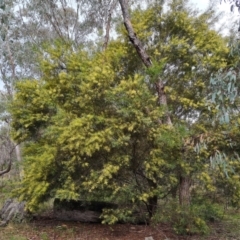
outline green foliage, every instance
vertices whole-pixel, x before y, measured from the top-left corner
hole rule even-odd
[[[131,210],[117,209],[104,209],[102,215],[102,223],[107,224],[114,224],[118,222],[131,222],[133,221],[132,212]]]
[[[41,239],[42,240],[49,240],[48,234],[45,232],[41,233],[41,237],[40,235]]]
[[[27,238],[25,237],[14,235],[16,236],[12,236],[11,238],[8,239],[11,240],[27,240]]]
[[[196,111],[203,111],[206,107],[206,96],[209,83],[209,79],[211,72],[215,71],[228,65],[228,55],[229,51],[223,38],[214,31],[210,29],[206,22],[211,22],[215,16],[213,11],[211,11],[201,14],[186,7],[185,1],[169,1],[168,4],[169,11],[165,11],[161,4],[154,4],[145,11],[137,11],[133,13],[133,22],[134,28],[138,36],[147,47],[148,53],[151,57],[154,65],[146,72],[154,79],[159,72],[162,79],[166,82],[165,87],[168,97],[168,105],[171,111],[173,121],[179,121],[179,118],[185,119],[193,118],[197,118]]]
[[[183,235],[204,234],[208,234],[210,229],[208,225],[210,224],[208,223],[222,220],[224,213],[223,206],[216,204],[212,203],[208,200],[201,199],[203,201],[198,201],[194,200],[190,208],[180,207],[176,201],[170,201],[161,208],[163,209],[159,209],[153,220],[156,223],[163,222],[171,223],[175,232],[178,234]]]
[[[219,114],[216,114],[216,119],[220,121],[220,123],[227,123],[227,125],[230,121],[230,116],[233,112],[235,108],[234,105],[235,102],[238,94],[237,79],[236,72],[233,68],[230,68],[227,73],[225,73],[221,70],[217,73],[211,76],[210,81],[211,92],[210,93],[211,101],[209,105],[209,109],[214,106]]]
[[[175,219],[173,220],[174,222],[173,228],[177,234],[183,235],[202,234],[206,234],[209,232],[209,228],[205,221],[199,217],[198,216],[194,216],[194,212],[190,211],[187,211],[183,210],[177,214]]]
[[[153,65],[149,68],[148,68],[146,72],[150,77],[152,83],[155,83],[159,77],[162,73],[163,70],[166,63],[163,61],[158,63],[153,63]]]
[[[43,79],[39,81],[23,81],[18,84],[16,98],[11,108],[14,119],[12,125],[16,131],[12,134],[16,141],[27,140],[24,150],[25,161],[24,166],[25,173],[21,188],[16,191],[22,201],[28,198],[28,208],[33,211],[41,201],[51,197],[63,199],[77,199],[81,196],[93,197],[101,193],[102,199],[107,197],[112,200],[123,193],[128,181],[137,187],[137,178],[132,176],[133,172],[140,171],[140,168],[145,167],[146,161],[151,162],[151,151],[155,147],[149,148],[150,145],[157,141],[158,135],[162,133],[160,128],[157,132],[158,120],[162,113],[161,109],[156,108],[156,97],[152,95],[142,76],[135,74],[115,83],[115,73],[106,61],[102,68],[98,67],[104,59],[104,55],[98,55],[93,59],[89,58],[84,52],[70,53],[66,58],[67,71],[57,71],[58,67],[54,62],[60,57],[58,49],[53,48],[51,53],[53,57],[43,62]],[[141,182],[146,191],[144,201],[151,195],[147,187],[148,182]],[[137,190],[132,198],[141,199],[143,194]],[[153,172],[158,172],[162,162],[158,166],[154,166]],[[19,122],[19,114],[23,114],[24,118]],[[152,168],[146,167],[147,173]],[[153,178],[152,173],[146,174]],[[27,106],[31,101],[31,106]]]
[[[148,70],[144,69],[124,34],[120,34],[118,39],[110,42],[108,47],[102,54],[95,49],[91,54],[82,48],[73,50],[71,46],[60,42],[45,45],[40,64],[43,76],[38,80],[22,80],[16,86],[16,93],[10,108],[13,119],[12,124],[12,136],[16,142],[24,142],[24,177],[14,195],[27,202],[27,208],[31,211],[36,211],[42,202],[54,198],[69,200],[99,200],[119,203],[119,210],[105,209],[102,215],[103,223],[113,224],[119,221],[134,221],[133,212],[140,212],[145,204],[150,217],[152,213],[150,209],[157,201],[152,204],[153,200],[164,198],[174,192],[179,192],[180,179],[184,177],[190,179],[194,188],[199,187],[200,194],[216,192],[219,184],[224,182],[224,186],[231,186],[232,192],[228,195],[237,205],[239,192],[233,190],[237,174],[232,173],[227,183],[220,177],[224,171],[221,167],[213,171],[209,162],[209,157],[216,156],[231,138],[235,145],[238,141],[238,137],[232,138],[228,135],[222,139],[222,132],[226,126],[217,124],[213,127],[206,115],[214,116],[217,111],[207,108],[208,79],[212,71],[228,66],[228,49],[223,38],[210,28],[205,22],[211,19],[211,13],[199,15],[183,6],[183,1],[170,1],[169,11],[165,12],[161,7],[151,6],[146,10],[133,12],[135,29],[153,57],[153,65]],[[209,205],[194,205],[188,209],[176,205],[163,214],[172,224],[177,232],[181,234],[208,233],[206,222],[218,214],[213,204]],[[163,79],[168,100],[168,108],[159,106],[154,84],[159,76]],[[166,115],[166,110],[170,113],[174,126],[160,124]],[[229,76],[228,80],[235,81]],[[232,91],[232,85],[228,88]],[[206,145],[203,139],[207,139]]]

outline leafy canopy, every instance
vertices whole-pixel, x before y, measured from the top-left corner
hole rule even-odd
[[[211,154],[210,150],[203,148],[196,152],[196,141],[211,130],[211,123],[203,120],[208,112],[206,106],[207,81],[212,71],[229,64],[227,59],[228,49],[224,40],[204,22],[211,17],[210,13],[197,16],[188,9],[179,9],[179,1],[172,1],[169,12],[164,13],[162,8],[154,5],[143,11],[133,11],[134,27],[153,57],[153,67],[146,71],[133,51],[124,31],[119,28],[119,39],[109,42],[109,48],[103,53],[96,51],[92,54],[82,49],[75,51],[68,45],[61,42],[46,45],[41,61],[42,76],[41,80],[27,80],[17,83],[15,97],[11,106],[13,137],[18,142],[24,141],[24,178],[16,192],[21,200],[27,200],[27,207],[32,211],[36,210],[41,202],[49,198],[72,199],[100,199],[120,203],[120,208],[114,212],[104,212],[103,221],[112,223],[131,214],[134,209],[144,203],[148,209],[154,197],[163,198],[179,186],[179,176],[190,176],[207,190],[214,191],[214,183],[209,166],[208,158]],[[168,107],[174,122],[174,127],[159,123],[164,116],[166,110],[158,105],[153,83],[159,74],[166,82],[165,90],[168,95]]]

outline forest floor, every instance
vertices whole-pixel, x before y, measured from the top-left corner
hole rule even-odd
[[[170,226],[164,224],[160,224],[152,226],[142,225],[120,224],[113,225],[113,226],[97,224],[78,223],[57,221],[52,219],[39,219],[30,223],[14,224],[10,223],[8,226],[0,228],[0,240],[144,240],[150,237],[155,240],[204,240],[202,239],[211,240],[240,240],[240,226],[239,222],[236,224],[224,222],[225,223],[215,223],[211,226],[213,231],[207,236],[199,236],[195,235],[191,236],[179,236],[175,234]]]

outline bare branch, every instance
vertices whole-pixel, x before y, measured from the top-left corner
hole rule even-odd
[[[107,48],[109,40],[109,34],[111,25],[112,13],[117,3],[117,1],[115,0],[111,3],[109,10],[108,9],[108,13],[106,27],[106,32],[104,40],[103,49],[105,50]]]
[[[15,79],[16,78],[15,69],[15,65],[12,53],[10,48],[9,43],[8,35],[6,33],[6,40],[5,42],[6,44],[9,57],[10,64],[12,69],[12,79]],[[7,88],[8,92],[8,95],[11,96],[13,95],[12,84],[11,84],[10,88]],[[7,31],[7,28],[6,29]]]
[[[0,171],[0,176],[1,176],[7,173],[11,170],[12,162],[11,157],[8,164],[8,165],[6,169],[2,171]]]
[[[51,14],[48,13],[48,11],[46,11],[46,16],[52,25],[54,29],[60,38],[60,39],[65,40],[62,32],[60,28],[57,23],[58,23],[58,22],[55,12],[55,6],[51,1],[49,6],[50,8]],[[57,13],[60,14],[60,13],[61,12]],[[63,18],[62,15],[61,18]]]

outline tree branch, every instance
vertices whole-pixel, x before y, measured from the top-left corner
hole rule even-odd
[[[114,0],[111,4],[108,10],[107,22],[106,25],[106,33],[104,39],[103,49],[106,50],[107,46],[108,46],[109,38],[110,27],[111,25],[112,13],[117,3],[118,2]]]
[[[2,171],[0,171],[0,176],[1,176],[7,173],[11,170],[12,162],[12,161],[10,158],[8,165],[6,169]]]
[[[145,66],[148,68],[152,66],[152,62],[149,55],[148,55],[143,46],[143,45],[140,40],[135,33],[132,25],[131,22],[128,10],[127,1],[128,0],[119,0],[119,2],[121,6],[122,13],[125,27],[128,33],[129,38],[132,43]],[[164,90],[164,84],[160,76],[155,84],[155,86],[158,96],[158,101],[160,106],[164,106],[167,110],[167,99],[166,94]],[[170,115],[167,111],[166,118],[164,122],[168,124],[168,125],[172,125],[172,121],[171,120]]]
[[[146,67],[150,67],[152,64],[151,60],[144,48],[141,42],[134,31],[133,27],[131,23],[127,5],[126,0],[119,0],[119,2],[121,6],[123,17],[125,27],[128,33],[128,35],[130,40],[134,46],[138,54]]]

